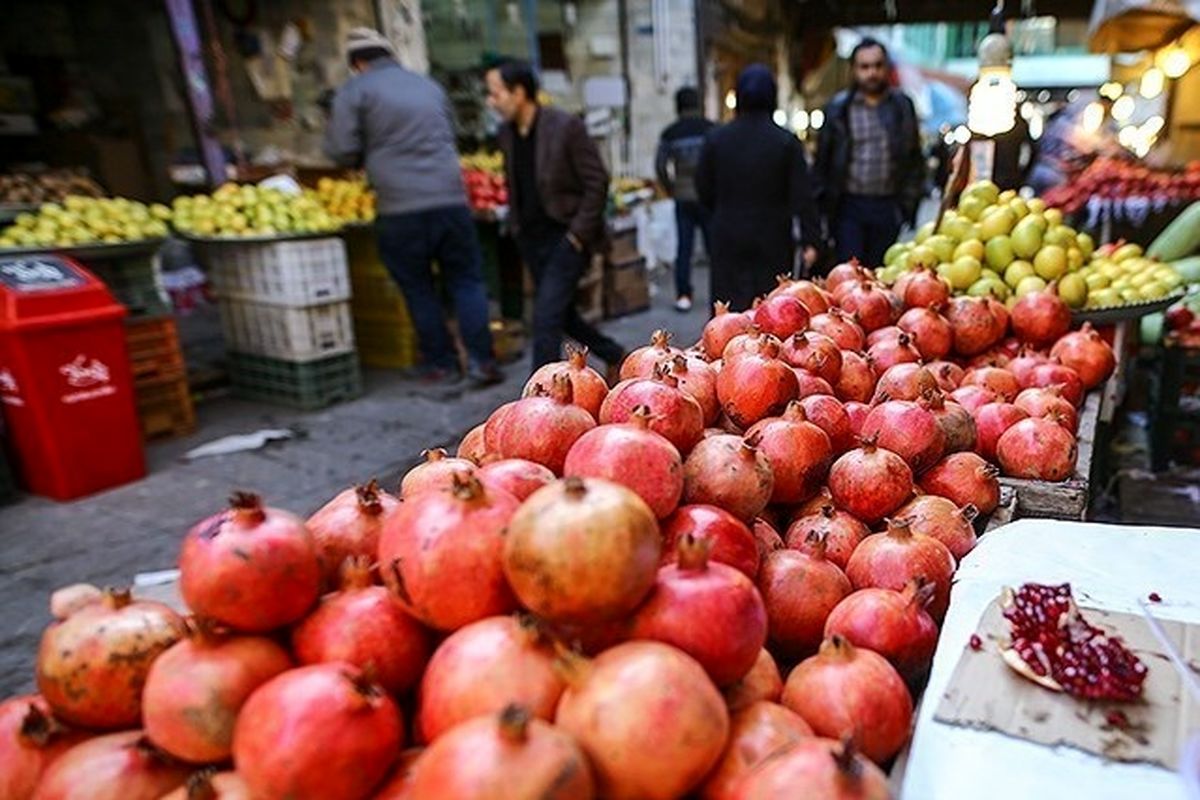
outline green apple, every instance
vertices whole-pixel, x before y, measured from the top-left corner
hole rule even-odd
[[[999,272],[1004,271],[1015,259],[1015,255],[1010,238],[1006,235],[998,235],[988,240],[985,246],[985,261],[989,267]]]

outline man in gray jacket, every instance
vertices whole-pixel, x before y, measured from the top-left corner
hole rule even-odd
[[[473,218],[467,204],[455,142],[454,123],[446,94],[434,81],[403,68],[396,60],[394,48],[386,38],[370,28],[354,28],[347,37],[346,54],[354,76],[337,91],[324,144],[325,152],[339,164],[351,167],[364,166],[377,197],[376,228],[382,260],[402,290],[418,336],[424,377],[430,381],[454,383],[461,378],[457,355],[444,318],[432,275],[432,262],[436,259],[451,296],[468,359],[468,379],[482,386],[502,380],[494,359],[480,250]]]

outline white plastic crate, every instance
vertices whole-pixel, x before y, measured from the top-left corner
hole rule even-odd
[[[216,293],[220,298],[287,306],[303,306],[347,300],[351,294],[347,256],[344,242],[339,237],[265,243],[207,245],[203,259]]]
[[[222,326],[227,348],[233,351],[293,361],[303,361],[354,352],[355,344],[350,303],[345,301],[298,308],[226,299],[219,303]]]

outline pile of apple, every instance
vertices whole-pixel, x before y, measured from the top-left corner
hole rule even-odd
[[[508,191],[506,183],[503,154],[498,151],[492,152],[482,150],[459,157],[470,207],[477,212],[490,212],[508,204]]]
[[[100,244],[116,244],[164,237],[168,232],[167,222],[171,217],[171,210],[160,204],[147,204],[122,198],[106,198],[72,195],[65,198],[62,203],[43,203],[36,213],[20,213],[13,224],[0,230],[0,248],[55,248]]]
[[[179,196],[173,202],[173,226],[183,233],[201,237],[229,238],[334,232],[341,228],[342,221],[327,209],[314,193],[295,194],[268,187],[225,183],[208,195]]]
[[[376,213],[376,197],[363,178],[349,179],[335,179],[327,176],[319,179],[315,190],[306,190],[306,194],[316,198],[332,217],[344,223],[369,222],[374,220]]]

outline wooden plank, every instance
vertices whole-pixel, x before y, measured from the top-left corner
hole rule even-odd
[[[1133,320],[1125,320],[1115,325],[1113,348],[1116,358],[1116,364],[1113,374],[1102,388],[1102,400],[1099,417],[1101,422],[1112,423],[1117,409],[1123,402],[1126,391],[1128,375],[1133,360],[1130,350],[1133,337]]]

